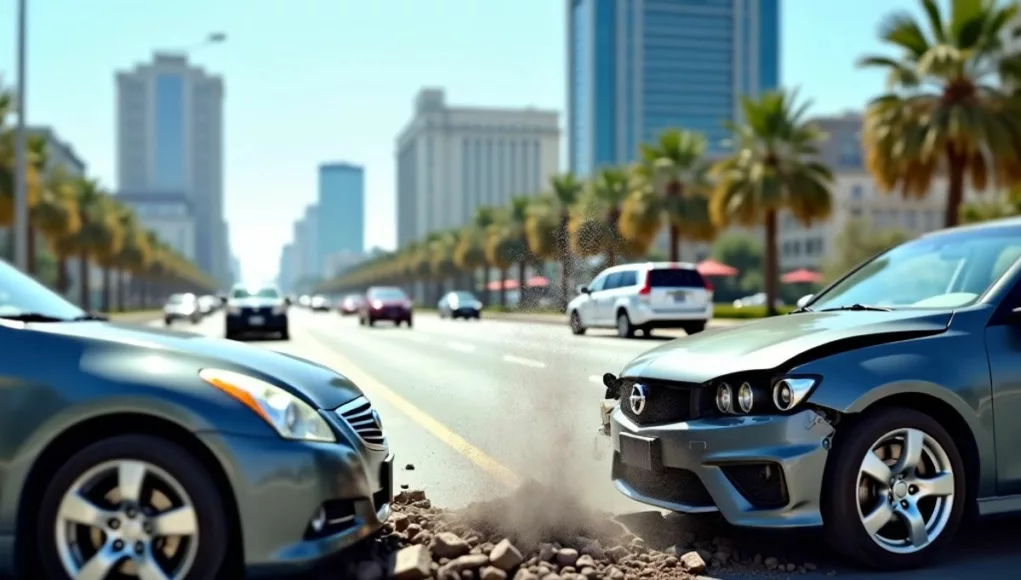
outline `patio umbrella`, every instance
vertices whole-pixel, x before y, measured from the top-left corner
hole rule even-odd
[[[795,284],[802,283],[817,284],[821,282],[822,278],[821,274],[807,269],[802,268],[789,272],[781,277],[781,282],[787,284]]]
[[[545,277],[536,275],[529,278],[526,282],[526,287],[545,287],[549,285],[549,280]]]
[[[735,268],[711,259],[707,259],[697,264],[696,268],[701,275],[712,277],[732,277],[738,275],[738,270]]]

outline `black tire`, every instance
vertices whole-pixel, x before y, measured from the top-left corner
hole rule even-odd
[[[376,321],[372,318],[371,317],[367,319],[367,325],[370,327],[374,327]]]
[[[171,318],[167,317],[164,320],[165,326],[168,327],[172,326],[172,324],[173,320]]]
[[[358,322],[360,326],[364,326],[366,325],[365,320],[364,318],[360,317],[358,318]]]
[[[280,339],[284,341],[289,341],[290,339],[289,329],[285,328],[280,334]]]
[[[581,322],[580,317],[577,311],[572,311],[569,318],[570,322],[570,326],[571,330],[574,335],[584,335],[586,331],[585,327],[582,326]]]
[[[692,335],[704,331],[706,327],[706,322],[702,322],[685,324],[684,329],[687,335]]]
[[[408,328],[412,328],[413,326],[413,322],[412,318],[409,318],[405,320],[405,322]]]
[[[617,313],[616,322],[616,326],[618,337],[623,338],[630,338],[634,337],[635,329],[630,320],[626,311],[621,310]]]
[[[186,450],[165,439],[148,435],[122,435],[99,441],[90,445],[62,463],[45,486],[39,508],[35,536],[38,557],[46,578],[68,579],[57,551],[54,527],[61,501],[65,493],[81,475],[99,464],[120,459],[133,459],[147,462],[160,468],[176,479],[190,497],[197,516],[200,540],[193,566],[187,576],[189,580],[214,580],[219,577],[227,558],[230,528],[223,506],[225,500],[205,467]]]
[[[859,564],[882,570],[902,570],[922,567],[946,550],[961,523],[967,502],[965,465],[955,441],[939,422],[930,416],[910,408],[892,407],[866,414],[858,420],[839,431],[830,458],[823,487],[822,510],[825,537],[833,548]],[[903,554],[892,552],[883,548],[869,535],[861,521],[858,505],[858,473],[861,463],[874,444],[887,433],[904,428],[918,429],[936,441],[944,449],[954,474],[954,500],[949,517],[940,535],[927,546],[916,552]]]

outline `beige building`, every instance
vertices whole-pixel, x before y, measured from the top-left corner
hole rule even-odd
[[[485,108],[447,105],[442,89],[422,89],[415,100],[414,116],[396,138],[397,192],[397,244],[400,249],[432,232],[463,226],[471,221],[477,207],[485,206],[506,206],[513,195],[538,193],[546,188],[550,177],[560,170],[560,132],[558,112],[528,108]]]

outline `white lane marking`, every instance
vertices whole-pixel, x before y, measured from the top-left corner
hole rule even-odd
[[[450,348],[462,352],[473,352],[476,350],[476,346],[474,345],[457,342],[448,342],[447,345]]]
[[[534,368],[546,368],[546,364],[542,362],[516,356],[512,355],[503,355],[502,360],[506,362]]]

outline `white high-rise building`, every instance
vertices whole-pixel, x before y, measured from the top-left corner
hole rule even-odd
[[[477,208],[483,206],[505,207],[512,196],[537,194],[548,186],[549,178],[560,170],[560,138],[559,113],[531,108],[492,108],[448,106],[442,89],[422,89],[416,98],[414,116],[397,137],[397,247],[403,247],[433,232],[462,226],[470,222]]]
[[[194,251],[198,266],[226,284],[231,280],[229,246],[224,226],[223,195],[223,85],[221,77],[209,75],[200,68],[190,66],[184,56],[157,53],[151,63],[136,66],[132,71],[117,73],[117,160],[118,190],[137,196],[149,194],[184,196],[194,218]]]

